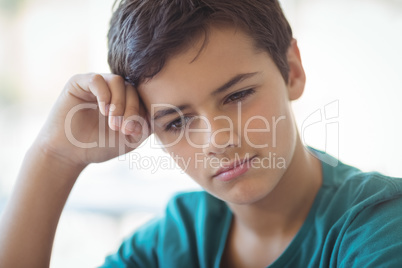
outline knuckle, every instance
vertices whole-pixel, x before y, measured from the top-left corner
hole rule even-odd
[[[98,83],[103,81],[103,77],[100,74],[92,73],[87,75],[89,75],[89,84],[94,85]]]
[[[110,79],[111,83],[122,84],[126,83],[125,82],[125,80],[119,75],[112,75]]]
[[[98,97],[101,101],[102,100],[106,101],[110,99],[110,93],[107,91],[101,91],[98,93]]]
[[[136,114],[135,115],[139,114],[139,112],[138,107],[131,105],[129,106],[127,106],[125,111],[125,115],[128,116],[132,115]]]
[[[125,115],[129,115],[127,116],[134,114],[139,114],[139,110],[137,105],[129,104],[131,103],[126,103],[125,111]]]
[[[72,76],[71,76],[68,81],[68,83],[76,83],[76,81],[80,80],[82,78],[82,74],[76,74]]]

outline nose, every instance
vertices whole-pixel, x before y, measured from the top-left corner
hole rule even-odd
[[[239,137],[235,130],[235,125],[229,117],[219,116],[210,121],[210,131],[205,133],[205,145],[203,148],[203,153],[207,156],[219,155],[223,154],[230,148],[239,146]]]

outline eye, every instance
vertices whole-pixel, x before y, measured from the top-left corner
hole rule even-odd
[[[174,120],[166,125],[164,130],[168,132],[179,132],[183,130],[191,119],[191,117],[189,116],[182,116]]]
[[[251,89],[244,90],[237,92],[234,93],[230,95],[224,100],[223,104],[225,104],[233,102],[239,102],[243,100],[252,94],[255,93],[255,90],[251,88]]]

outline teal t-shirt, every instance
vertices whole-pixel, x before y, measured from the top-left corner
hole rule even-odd
[[[322,161],[323,183],[303,225],[288,247],[276,261],[268,267],[280,267],[358,267],[402,267],[402,179],[390,178],[377,173],[364,173],[357,169],[339,162],[335,168]],[[164,215],[149,222],[124,241],[116,254],[107,257],[102,267],[192,267],[218,268],[220,263],[232,218],[232,214],[226,203],[212,196],[205,191],[178,194],[170,201]]]

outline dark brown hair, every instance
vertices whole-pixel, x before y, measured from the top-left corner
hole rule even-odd
[[[147,78],[151,78],[159,72],[170,57],[184,49],[193,40],[204,32],[206,40],[209,28],[215,24],[222,23],[232,25],[241,29],[254,40],[256,48],[266,50],[270,55],[287,83],[289,69],[287,59],[287,51],[292,38],[292,31],[285,17],[277,0],[121,0],[111,19],[108,40],[109,49],[108,62],[112,72],[122,76],[129,82],[137,86]]]

